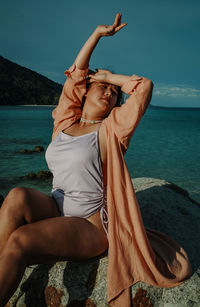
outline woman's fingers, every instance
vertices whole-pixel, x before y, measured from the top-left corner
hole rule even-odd
[[[94,79],[98,77],[99,74],[96,72],[91,71],[88,75],[88,76],[90,79]]]
[[[99,69],[98,70],[96,73],[88,74],[88,78],[89,78],[88,82],[91,83],[95,81],[106,82],[107,82],[107,80],[110,73],[111,75],[111,72],[107,70]]]
[[[123,16],[119,13],[117,13],[115,19],[113,26],[117,27],[121,22],[121,16]]]
[[[126,23],[124,23],[115,28],[115,34],[117,32],[125,26],[128,24]]]
[[[113,26],[114,27],[114,31],[115,33],[117,32],[125,26],[128,24],[126,23],[121,24],[121,18],[122,14],[118,13],[117,12]]]
[[[98,72],[110,72],[108,70],[102,69],[96,69],[98,74]]]

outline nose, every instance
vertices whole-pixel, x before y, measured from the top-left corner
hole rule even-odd
[[[105,95],[107,96],[111,96],[112,92],[111,89],[112,88],[108,86],[105,90]]]

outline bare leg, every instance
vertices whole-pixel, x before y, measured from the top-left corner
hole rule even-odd
[[[25,224],[37,221],[43,219],[51,217],[55,217],[59,216],[59,214],[55,201],[50,197],[34,189],[26,188],[20,188],[18,187],[11,190],[4,201],[0,210],[0,255],[11,233],[21,226]]]
[[[108,246],[108,243],[106,235],[103,229],[100,229],[85,219],[73,217],[58,217],[56,218],[51,218],[28,224],[20,227],[10,235],[9,239],[0,257],[0,306],[4,306],[16,289],[23,275],[26,266],[30,264],[51,262],[76,259],[87,259],[100,254],[106,250]]]

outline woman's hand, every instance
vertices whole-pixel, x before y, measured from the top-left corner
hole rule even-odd
[[[121,16],[123,16],[119,13],[117,13],[113,25],[99,25],[96,29],[95,31],[100,37],[105,36],[111,36],[118,32],[120,30],[125,26],[126,26],[126,23],[121,23]]]
[[[109,83],[110,78],[112,74],[109,70],[97,69],[96,68],[97,72],[95,72],[91,70],[90,70],[88,75],[89,79],[88,82],[91,83],[95,81],[100,82],[107,82]]]

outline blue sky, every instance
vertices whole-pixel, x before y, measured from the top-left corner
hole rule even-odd
[[[114,36],[102,38],[91,59],[91,68],[111,68],[117,73],[130,75],[134,73],[145,76],[153,80],[155,87],[151,104],[155,105],[175,107],[200,107],[200,41],[199,37],[200,21],[200,0],[194,0],[145,0],[141,1],[129,0],[101,0],[97,1],[85,0],[72,1],[66,0],[20,0],[16,1],[8,0],[0,0],[0,54],[8,59],[38,72],[57,82],[63,83],[65,79],[64,70],[72,64],[80,48],[98,24],[109,24],[113,23],[116,12],[122,12],[122,21],[127,22],[127,26]]]

